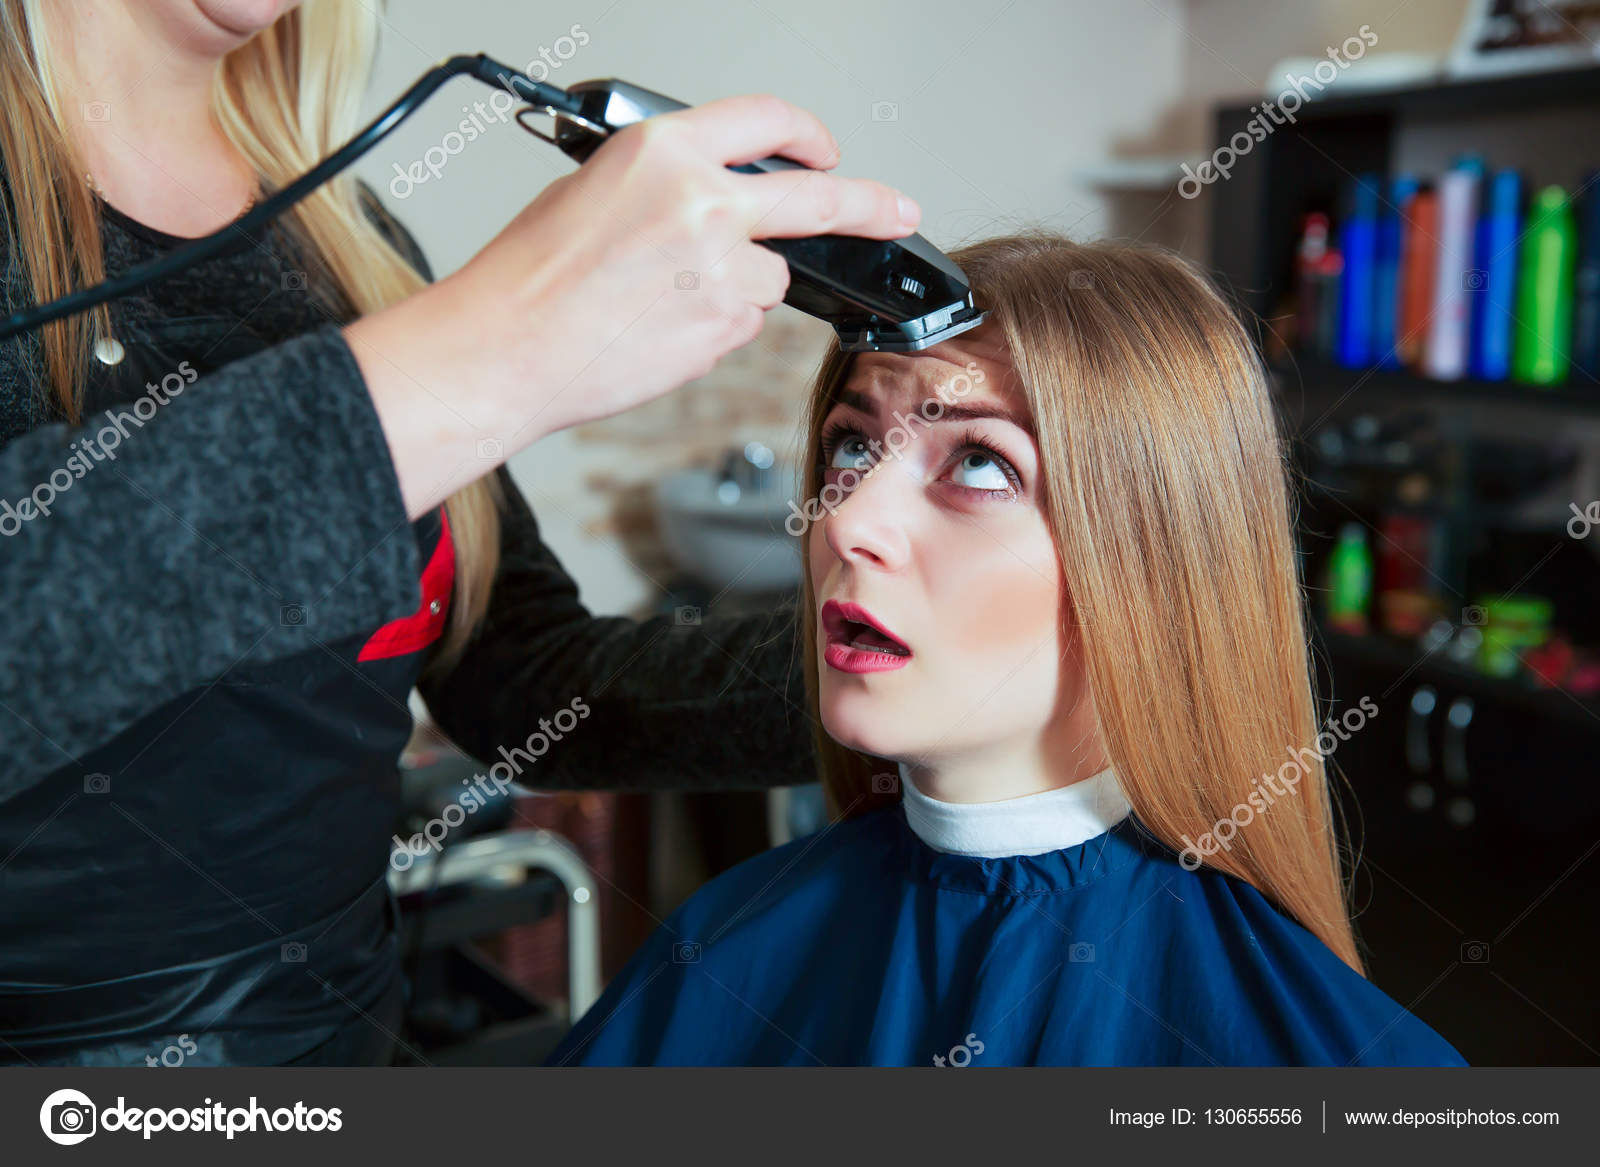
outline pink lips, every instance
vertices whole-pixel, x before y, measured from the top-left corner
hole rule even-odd
[[[894,670],[904,667],[912,657],[912,651],[866,609],[855,603],[829,600],[822,607],[820,617],[827,640],[822,658],[828,666],[846,673],[861,674]]]

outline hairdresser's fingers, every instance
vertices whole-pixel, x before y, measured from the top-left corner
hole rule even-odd
[[[752,242],[738,245],[731,259],[735,274],[733,280],[743,301],[766,311],[783,302],[790,283],[790,270],[784,258],[767,247]]]
[[[816,116],[773,95],[747,95],[717,100],[666,116],[688,129],[698,146],[722,165],[737,165],[778,154],[811,167],[826,169],[838,165],[839,147],[832,134]]]
[[[806,237],[821,234],[848,234],[883,239],[902,237],[915,227],[922,213],[916,203],[892,188],[872,180],[844,178],[811,171],[794,170],[738,177],[740,189],[750,201],[755,222],[751,230],[751,238]]]

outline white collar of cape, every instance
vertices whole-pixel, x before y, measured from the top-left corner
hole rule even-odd
[[[1108,831],[1132,811],[1110,768],[1066,786],[1001,801],[974,803],[952,803],[933,799],[916,788],[905,763],[899,763],[903,806],[908,826],[929,848],[966,857],[996,858],[1036,855],[1076,846]]]

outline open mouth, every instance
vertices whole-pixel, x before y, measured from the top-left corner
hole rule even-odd
[[[822,607],[821,618],[830,647],[838,646],[850,653],[872,654],[886,658],[903,660],[912,657],[912,649],[886,629],[868,610],[857,604],[830,600]]]

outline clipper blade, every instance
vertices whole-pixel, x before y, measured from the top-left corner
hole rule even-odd
[[[913,352],[920,351],[953,338],[983,323],[989,313],[976,309],[969,296],[965,301],[915,319],[899,323],[874,317],[866,322],[840,322],[834,326],[843,352]]]

